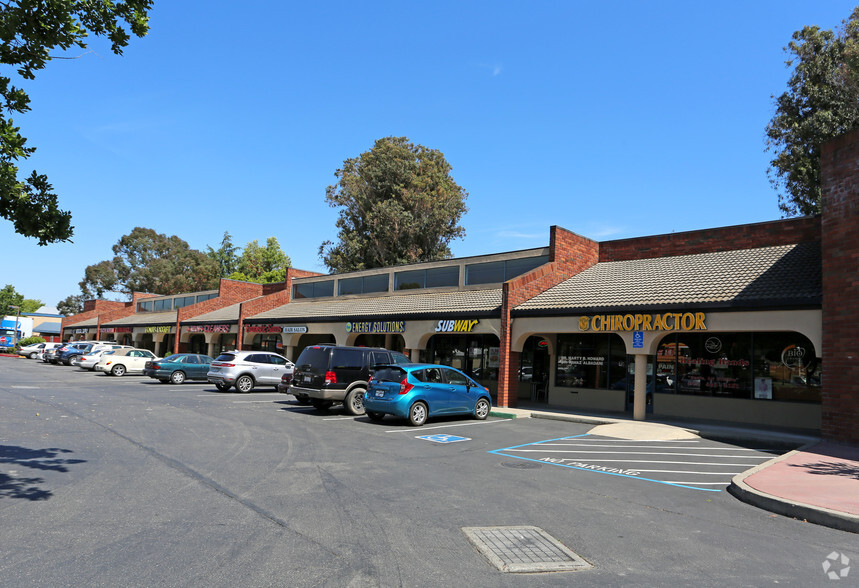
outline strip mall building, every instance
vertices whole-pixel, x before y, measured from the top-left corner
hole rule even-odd
[[[188,350],[213,355],[232,348],[275,350],[294,360],[305,346],[318,343],[382,346],[407,352],[414,360],[442,363],[462,369],[494,391],[497,405],[513,407],[525,402],[587,412],[631,412],[638,420],[652,416],[718,420],[819,432],[826,438],[859,445],[859,370],[857,364],[859,321],[859,174],[859,133],[851,133],[824,148],[824,207],[819,216],[612,241],[596,242],[556,226],[550,227],[547,247],[333,275],[291,269],[285,283],[262,285],[222,280],[218,290],[169,296],[135,293],[130,302],[89,301],[84,312],[63,320],[63,339],[109,339],[148,348],[162,355]]]

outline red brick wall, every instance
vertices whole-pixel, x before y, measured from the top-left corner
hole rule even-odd
[[[263,296],[263,285],[223,278],[219,284],[219,292],[217,297],[181,308],[177,312],[177,323],[181,323],[194,317],[239,303],[252,298]]]
[[[602,242],[599,245],[599,261],[603,262],[655,258],[792,244],[806,242],[816,242],[821,240],[821,217],[814,216],[743,225],[716,228]]]
[[[859,131],[854,131],[823,145],[821,158],[822,194],[823,344],[824,370],[822,404],[822,435],[824,439],[859,446]]]
[[[599,258],[599,243],[556,226],[550,228],[550,247],[549,262],[523,275],[508,281],[502,285],[502,298],[500,340],[500,360],[497,405],[513,407],[517,405],[517,388],[519,361],[519,354],[511,352],[510,312],[512,308],[576,274],[596,264]]]

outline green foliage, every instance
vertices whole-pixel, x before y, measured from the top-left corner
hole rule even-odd
[[[13,285],[7,284],[0,292],[0,315],[10,315],[32,313],[45,304],[41,301],[36,299],[27,299],[21,294],[17,292]],[[12,305],[21,307],[17,310],[9,307]]]
[[[148,13],[153,0],[102,0],[95,2],[88,0],[61,0],[49,2],[36,2],[32,0],[1,0],[0,5],[0,63],[16,67],[18,76],[29,81],[54,58],[49,53],[54,50],[66,50],[73,47],[86,48],[85,38],[91,34],[109,39],[114,54],[121,55],[132,34],[142,38],[148,31]],[[28,94],[13,85],[10,77],[0,76],[0,216],[13,222],[16,233],[38,239],[39,245],[60,241],[69,241],[73,234],[70,212],[60,210],[56,194],[45,176],[34,171],[24,180],[18,179],[18,163],[32,155],[36,148],[26,146],[26,140],[7,113],[25,113],[30,110]]]
[[[26,346],[46,342],[46,340],[39,336],[32,336],[30,337],[24,338],[18,341],[16,346],[16,350]]]
[[[64,316],[71,316],[83,312],[83,306],[85,299],[85,295],[79,294],[81,295],[71,295],[57,303],[58,312]]]
[[[225,231],[220,248],[215,250],[208,246],[206,254],[218,265],[220,277],[227,277],[237,271],[238,263],[238,257],[237,252],[239,248],[233,245],[229,232]]]
[[[107,292],[130,294],[134,292],[158,293],[166,295],[212,289],[217,288],[219,276],[217,264],[206,254],[190,248],[187,242],[176,236],[167,236],[145,228],[137,227],[123,237],[113,246],[114,258],[87,267],[80,285],[84,299],[100,298]]]
[[[855,8],[839,35],[815,26],[807,26],[793,34],[793,39],[785,49],[791,56],[787,63],[788,67],[796,65],[788,82],[788,90],[776,99],[776,112],[766,129],[766,150],[775,152],[768,175],[773,186],[779,193],[779,207],[785,216],[808,215],[820,212],[821,185],[820,170],[820,144],[859,126],[859,8]]]
[[[440,151],[413,144],[406,137],[387,137],[376,141],[373,148],[357,157],[345,160],[343,166],[335,172],[337,183],[326,188],[326,199],[330,207],[341,207],[336,225],[339,230],[337,244],[327,240],[319,247],[319,256],[332,272],[342,272],[416,262],[444,259],[452,255],[448,244],[454,239],[463,237],[466,231],[458,224],[466,209],[467,192],[450,177],[451,167]]]
[[[237,269],[227,277],[231,279],[265,284],[285,281],[287,269],[291,266],[291,260],[282,250],[280,245],[275,237],[268,237],[265,247],[260,247],[256,239],[246,245],[237,261]]]

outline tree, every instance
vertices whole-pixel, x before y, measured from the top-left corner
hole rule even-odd
[[[291,265],[291,260],[282,250],[276,238],[268,237],[265,247],[260,247],[256,239],[246,245],[237,261],[237,270],[228,277],[232,279],[257,283],[267,283],[282,282],[286,280],[286,271]]]
[[[216,251],[208,245],[206,254],[218,265],[220,273],[220,277],[227,277],[237,271],[239,258],[236,252],[240,249],[233,244],[229,232],[225,231],[221,246]]]
[[[785,49],[791,56],[786,63],[788,67],[796,65],[788,82],[788,90],[776,98],[776,112],[766,128],[766,150],[776,152],[768,171],[770,182],[778,192],[780,209],[785,216],[808,215],[820,212],[821,185],[820,172],[820,144],[859,126],[859,13],[859,8],[855,8],[839,35],[829,30],[822,30],[816,26],[807,26],[793,34],[792,40]]]
[[[83,312],[83,305],[85,298],[82,294],[80,295],[71,295],[56,304],[59,313],[65,316],[70,316]]]
[[[116,4],[113,0],[94,2],[86,0],[64,0],[60,2],[34,2],[30,0],[1,0],[0,5],[0,63],[16,67],[20,78],[30,80],[54,58],[49,52],[56,49],[66,50],[72,47],[86,48],[85,38],[90,34],[109,39],[114,54],[121,55],[130,38],[129,32],[141,38],[148,32],[148,12],[153,0],[125,0]],[[28,158],[36,149],[26,145],[26,141],[7,114],[28,112],[30,99],[23,90],[14,86],[10,77],[0,76],[0,216],[13,222],[16,233],[38,239],[39,245],[60,241],[69,241],[73,234],[70,212],[61,210],[46,176],[33,171],[26,179],[18,180],[18,162]]]
[[[450,174],[451,168],[440,151],[413,144],[406,137],[387,137],[376,141],[372,149],[346,161],[335,173],[338,182],[326,188],[326,199],[330,207],[342,207],[337,222],[339,243],[326,241],[319,247],[319,255],[326,266],[334,273],[423,261],[445,259],[452,255],[448,244],[454,239],[463,237],[466,231],[458,224],[466,209],[467,192],[454,182]]]
[[[37,299],[27,299],[15,289],[13,285],[7,284],[4,288],[0,289],[0,315],[12,315],[16,314],[16,309],[11,309],[10,306],[18,306],[17,314],[33,313],[44,305],[42,301]]]
[[[167,236],[146,228],[136,227],[128,235],[124,235],[113,247],[114,258],[86,267],[84,279],[79,283],[84,299],[101,298],[107,291],[129,295],[133,292],[147,292],[167,295],[217,288],[219,275],[216,263],[206,254],[190,248],[187,242],[176,236]]]

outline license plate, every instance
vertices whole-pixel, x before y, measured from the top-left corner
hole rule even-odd
[[[311,382],[313,376],[305,375],[303,379],[304,382],[307,383]]]
[[[376,397],[384,397],[385,393],[384,391],[376,391],[375,394]]]

